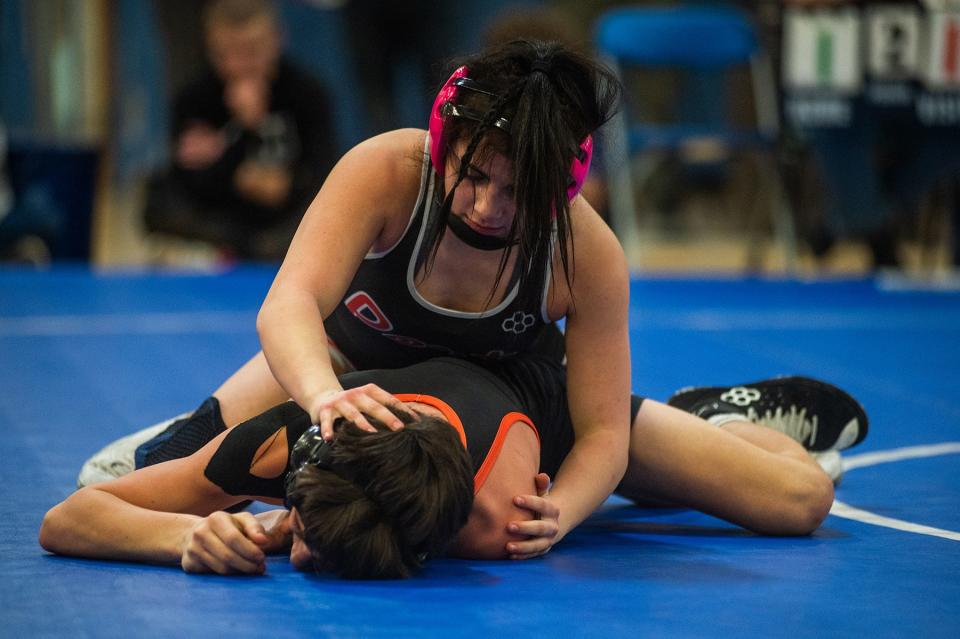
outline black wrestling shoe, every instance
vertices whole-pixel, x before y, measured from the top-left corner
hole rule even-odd
[[[717,424],[738,419],[760,424],[786,434],[812,452],[846,449],[862,442],[868,433],[868,419],[863,407],[851,396],[835,386],[807,377],[783,377],[730,387],[706,387],[681,389],[668,400],[668,404]]]

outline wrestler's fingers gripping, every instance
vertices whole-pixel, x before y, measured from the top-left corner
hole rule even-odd
[[[248,573],[259,573],[259,564],[247,560],[233,551],[224,540],[215,535],[204,536],[200,541],[202,549],[200,555],[207,558],[208,563],[213,571],[219,574]]]
[[[526,495],[521,495],[514,498],[514,504],[518,507],[530,511],[535,518],[531,520],[510,522],[508,529],[512,534],[525,535],[529,538],[521,541],[511,541],[507,544],[506,549],[512,559],[526,559],[547,553],[555,542],[559,531],[559,508],[546,497]]]
[[[521,535],[525,535],[529,537],[543,537],[552,538],[556,536],[559,531],[559,527],[555,519],[537,519],[533,520],[512,523],[509,527],[509,531],[514,534]],[[510,542],[513,543],[525,543],[523,542]]]
[[[320,427],[322,438],[328,442],[334,439],[333,425],[335,417],[334,412],[330,407],[321,410],[317,421],[317,423]]]
[[[268,537],[261,523],[251,512],[239,512],[230,516],[239,533],[235,535],[231,534],[229,541],[225,539],[230,547],[243,556],[252,561],[263,562],[265,555],[260,546],[268,542]]]
[[[226,567],[224,563],[210,553],[205,547],[204,538],[211,534],[209,527],[209,520],[205,518],[189,532],[182,551],[181,562],[182,569],[186,572],[191,573],[217,572],[221,574],[226,574]]]
[[[403,422],[387,407],[403,407],[401,403],[394,397],[373,383],[345,391],[338,403],[341,414],[361,428],[371,432],[375,431],[366,418],[367,415],[377,419],[393,430],[397,430],[403,427]]]
[[[254,516],[263,529],[264,543],[253,537],[252,538],[266,554],[277,552],[288,547],[292,540],[290,511],[283,509],[278,509],[259,513]]]
[[[231,570],[244,573],[261,573],[265,557],[261,549],[252,541],[246,537],[234,516],[224,512],[217,512],[210,515],[210,529],[213,534],[205,536],[201,540],[205,549],[222,562]]]
[[[396,430],[403,427],[403,422],[395,416],[394,411],[405,413],[413,417],[417,417],[415,413],[405,406],[406,405],[388,392],[374,384],[369,384],[364,388],[368,389],[368,395],[379,404],[385,407],[383,416],[374,415],[394,430]]]
[[[545,554],[551,549],[553,542],[552,537],[534,537],[528,540],[511,542],[507,544],[507,551],[512,559],[525,559],[540,556]]]
[[[358,397],[349,391],[333,404],[334,409],[343,417],[354,424],[362,430],[369,432],[376,432],[376,430],[367,420],[360,411],[356,404]]]
[[[227,569],[225,565],[213,556],[198,542],[188,546],[185,550],[182,557],[181,564],[182,568],[185,572],[194,574],[214,572],[221,574],[227,574]]]
[[[558,522],[554,519],[537,519],[528,521],[511,523],[508,528],[509,532],[514,535],[525,535],[527,539],[507,542],[506,550],[511,559],[524,559],[545,554],[552,548],[559,530]]]
[[[550,478],[548,474],[544,473],[540,473],[534,478],[537,495],[540,497],[544,497],[549,494],[550,484]]]
[[[541,519],[556,519],[559,515],[559,508],[547,498],[540,496],[523,495],[515,498],[514,502],[517,507],[528,510]]]
[[[360,389],[366,392],[357,398],[356,405],[363,413],[379,420],[389,428],[395,431],[403,428],[403,423],[391,409],[398,410],[406,410],[402,403],[388,393],[371,384]]]
[[[232,515],[235,522],[245,537],[258,546],[269,541],[269,535],[262,521],[252,513],[244,511]]]

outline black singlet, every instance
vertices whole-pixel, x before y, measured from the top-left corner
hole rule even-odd
[[[433,357],[446,355],[472,359],[497,359],[521,353],[541,353],[562,362],[563,356],[563,339],[558,327],[546,317],[546,296],[550,275],[549,270],[544,282],[531,284],[539,290],[520,290],[516,285],[499,304],[481,313],[460,312],[434,305],[421,296],[414,285],[416,258],[422,250],[426,229],[436,205],[435,191],[437,180],[425,148],[420,187],[417,203],[402,237],[392,248],[379,253],[369,253],[359,267],[342,300],[324,323],[328,336],[354,369],[361,370],[404,367]]]

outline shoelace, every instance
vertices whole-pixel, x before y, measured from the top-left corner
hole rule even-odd
[[[778,406],[774,412],[767,408],[761,416],[753,406],[749,407],[747,411],[747,417],[749,421],[763,425],[783,433],[802,444],[809,444],[816,440],[818,425],[818,418],[815,414],[808,417],[806,407],[798,410],[795,405],[790,405],[789,410],[785,412],[782,406]]]
[[[109,460],[106,465],[112,472],[118,473],[117,477],[121,474],[126,474],[132,472],[134,469],[133,465],[130,460],[124,459],[115,459],[113,460]]]

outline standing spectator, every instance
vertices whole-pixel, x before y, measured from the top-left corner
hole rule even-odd
[[[212,243],[233,258],[271,260],[281,259],[304,211],[336,159],[328,99],[320,83],[284,58],[281,51],[281,35],[275,7],[267,0],[212,0],[204,10],[203,23],[210,70],[184,88],[175,101],[173,127],[173,166],[151,180],[144,219],[148,230]]]

